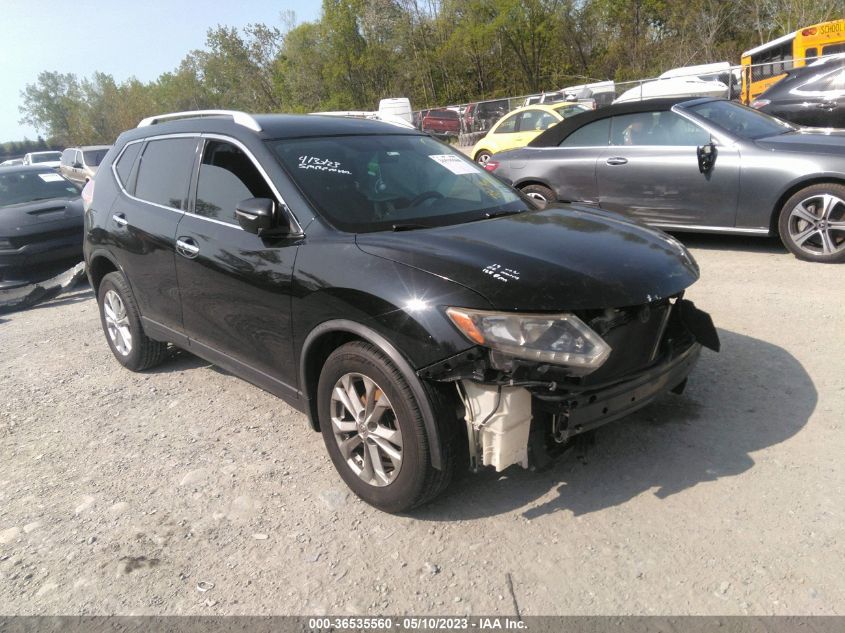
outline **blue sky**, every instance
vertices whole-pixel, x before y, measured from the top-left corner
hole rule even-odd
[[[24,0],[2,0],[0,6],[0,141],[22,140],[24,136],[36,139],[36,130],[19,124],[20,93],[28,83],[34,83],[39,72],[48,70],[85,76],[100,71],[113,75],[118,81],[134,76],[143,81],[152,80],[163,72],[174,69],[188,51],[203,47],[207,30],[217,25],[242,26],[257,22],[282,27],[281,12],[294,11],[297,22],[315,20],[320,15],[320,0],[72,0],[67,2]]]

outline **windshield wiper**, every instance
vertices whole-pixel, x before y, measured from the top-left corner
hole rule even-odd
[[[483,215],[470,221],[477,221],[490,219],[509,216],[512,215],[520,214],[529,210],[530,209],[521,209],[519,210],[505,210],[488,212],[484,212]]]
[[[403,231],[408,231],[429,228],[432,226],[422,224],[414,223],[398,223],[392,225],[392,231],[396,232]]]

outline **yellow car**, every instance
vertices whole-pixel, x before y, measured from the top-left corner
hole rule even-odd
[[[477,142],[472,151],[471,156],[478,164],[485,165],[494,153],[525,146],[543,131],[563,120],[582,112],[591,110],[590,105],[574,102],[560,102],[552,104],[540,104],[523,107],[514,110],[501,118],[482,139]]]

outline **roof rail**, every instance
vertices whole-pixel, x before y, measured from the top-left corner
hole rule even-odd
[[[190,111],[162,114],[145,118],[138,124],[137,128],[153,125],[166,120],[188,118],[195,118],[211,116],[230,116],[235,123],[243,126],[259,133],[262,129],[256,120],[250,115],[241,111],[225,110],[196,110]]]

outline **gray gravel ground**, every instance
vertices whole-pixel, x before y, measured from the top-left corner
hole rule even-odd
[[[724,344],[722,354],[705,352],[683,396],[667,396],[628,419],[600,429],[595,444],[540,475],[515,468],[465,477],[438,501],[404,518],[382,514],[349,495],[331,466],[319,435],[307,431],[305,418],[266,393],[183,352],[157,370],[135,375],[119,367],[106,346],[90,290],[80,291],[34,309],[0,317],[0,614],[129,614],[514,613],[508,578],[522,614],[845,614],[845,464],[845,330],[845,267],[801,263],[771,241],[683,236],[703,268],[703,277],[687,295],[714,316]]]

